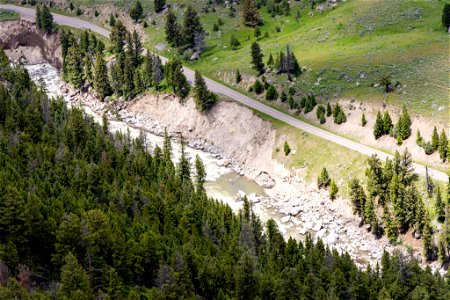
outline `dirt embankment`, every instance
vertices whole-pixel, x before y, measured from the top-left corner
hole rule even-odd
[[[169,95],[145,95],[134,101],[126,108],[128,112],[142,116],[147,122],[159,125],[161,127],[167,127],[172,131],[182,132],[189,139],[200,139],[219,148],[231,158],[245,165],[245,173],[254,180],[262,172],[273,173],[274,169],[279,169],[278,175],[288,176],[288,172],[272,159],[272,154],[275,137],[275,133],[270,122],[264,120],[257,116],[249,109],[238,105],[234,102],[221,101],[206,114],[198,112],[192,98],[182,103],[176,97]]]
[[[16,62],[22,59],[24,63],[33,64],[45,62],[49,62],[60,70],[62,67],[62,54],[59,39],[59,34],[43,34],[35,25],[35,23],[23,20],[15,20],[13,21],[6,21],[0,22],[0,45],[6,52],[11,61]]]

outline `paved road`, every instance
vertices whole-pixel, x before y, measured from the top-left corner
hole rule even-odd
[[[216,93],[225,95],[249,107],[257,110],[283,122],[314,135],[340,145],[369,156],[375,154],[383,161],[388,157],[392,159],[392,155],[386,153],[348,139],[332,133],[304,122],[270,107],[258,101],[244,95],[230,88],[210,79],[205,77],[205,80],[210,90]],[[109,31],[96,25],[78,18],[65,16],[53,13],[54,21],[58,24],[83,29],[89,29],[103,36],[109,38]],[[30,19],[34,19],[35,15],[35,9],[20,7],[12,5],[4,5],[0,4],[0,8],[6,8],[16,11],[21,14],[23,18]],[[443,172],[429,168],[429,176],[440,181],[448,181],[448,175]],[[422,176],[426,175],[425,166],[414,162],[414,168],[417,173]],[[194,82],[194,71],[184,67],[184,72],[187,78],[190,82]],[[161,57],[164,63],[167,59]]]

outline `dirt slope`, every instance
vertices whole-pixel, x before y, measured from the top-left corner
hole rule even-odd
[[[21,57],[25,59],[27,64],[33,64],[47,61],[59,69],[62,67],[62,55],[59,40],[59,34],[45,35],[37,29],[34,23],[23,20],[15,20],[13,21],[6,21],[0,22],[0,47],[4,48],[12,61],[18,61]]]

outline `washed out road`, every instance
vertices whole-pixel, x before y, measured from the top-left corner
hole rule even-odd
[[[224,85],[205,77],[208,88],[215,93],[222,94],[244,105],[261,112],[299,129],[329,141],[340,145],[368,156],[375,154],[382,160],[394,157],[384,152],[359,143],[322,129],[309,124],[277,110],[260,102],[242,94]],[[55,23],[81,29],[88,29],[101,35],[109,38],[109,31],[92,23],[78,18],[65,16],[53,13]],[[22,18],[30,20],[34,20],[35,16],[35,9],[5,4],[0,4],[0,8],[13,10],[21,14]],[[441,181],[448,181],[448,175],[441,171],[432,168],[428,168],[428,175],[432,178]],[[426,176],[426,170],[425,166],[415,162],[413,165],[415,172],[422,176]],[[194,71],[185,67],[184,72],[187,78],[190,82],[194,82]],[[163,62],[167,61],[165,57],[161,57]]]

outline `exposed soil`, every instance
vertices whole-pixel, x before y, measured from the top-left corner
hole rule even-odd
[[[59,41],[59,34],[54,34],[50,35],[44,34],[31,22],[23,20],[15,20],[11,21],[5,21],[1,22],[0,31],[0,47],[4,48],[11,61],[18,61],[23,60],[24,63],[33,64],[45,62],[49,62],[60,70],[62,67],[62,58],[61,47]]]

